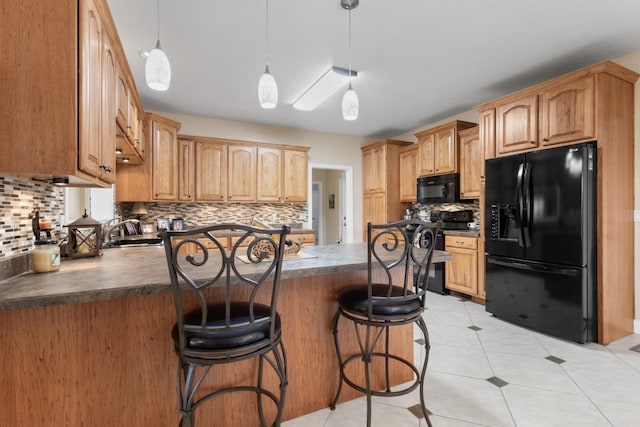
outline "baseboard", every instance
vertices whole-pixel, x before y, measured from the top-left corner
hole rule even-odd
[[[640,334],[640,319],[635,319],[634,322],[634,333],[636,334]]]

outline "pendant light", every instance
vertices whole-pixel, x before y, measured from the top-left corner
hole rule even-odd
[[[351,10],[357,7],[359,3],[359,0],[341,0],[341,5],[343,8],[348,10],[349,22],[349,86],[342,99],[342,108],[343,120],[352,121],[357,119],[359,111],[359,102],[357,94],[354,89],[353,91],[351,80],[352,80],[351,63]]]
[[[266,4],[266,37],[265,60],[266,65],[264,72],[260,78],[258,86],[258,97],[261,108],[271,109],[276,107],[278,100],[278,90],[275,78],[271,75],[268,64],[269,38],[269,0],[265,0]]]
[[[165,91],[169,88],[171,77],[171,70],[169,61],[167,56],[161,48],[160,41],[160,19],[159,0],[157,0],[157,42],[155,48],[150,51],[145,64],[145,72],[146,82],[149,88],[159,91]]]

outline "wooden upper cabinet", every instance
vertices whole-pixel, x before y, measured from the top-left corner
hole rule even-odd
[[[308,199],[307,195],[308,189],[308,156],[307,151],[285,149],[284,152],[283,192],[285,202],[306,202]]]
[[[363,150],[363,191],[374,192],[379,192],[384,191],[386,184],[386,175],[385,171],[386,159],[386,146],[378,146],[369,149]]]
[[[418,176],[418,152],[419,150],[417,144],[399,148],[399,158],[400,166],[399,170],[400,178],[400,202],[415,202],[417,199],[417,184],[416,180]]]
[[[195,160],[196,164],[195,170],[196,174],[196,180],[195,184],[197,201],[215,201],[219,202],[227,200],[227,145],[219,143],[198,141],[196,144]]]
[[[190,140],[184,140],[178,140],[178,172],[179,176],[178,181],[178,200],[185,201],[193,201],[195,194],[195,151],[194,142]]]
[[[277,202],[282,201],[283,163],[283,153],[280,149],[261,147],[257,147],[257,154],[257,201],[270,202]]]
[[[254,202],[256,199],[256,146],[234,145],[230,145],[228,149],[228,200],[234,202]]]
[[[426,133],[418,137],[419,155],[419,176],[430,175],[435,175],[435,149],[434,145],[435,137],[434,133]]]
[[[454,126],[450,128],[441,130],[435,133],[434,138],[434,166],[436,175],[457,172],[456,130]]]
[[[480,197],[481,185],[481,178],[484,174],[484,162],[483,149],[480,143],[479,132],[478,127],[459,131],[460,149],[460,199],[477,199]]]
[[[170,201],[178,199],[178,186],[179,174],[177,134],[177,128],[162,122],[153,120],[151,124],[152,132],[152,148],[153,152],[152,165],[152,198],[155,200],[163,200]]]
[[[418,138],[419,154],[419,176],[440,175],[454,173],[458,172],[458,132],[464,129],[476,126],[475,123],[457,120],[455,120],[436,127],[419,132],[414,135]]]
[[[542,109],[542,145],[546,146],[586,139],[593,139],[595,135],[595,87],[595,77],[591,76],[582,79],[546,89],[541,95]]]
[[[531,149],[538,147],[538,95],[534,94],[496,107],[496,154],[503,154],[516,152]]]

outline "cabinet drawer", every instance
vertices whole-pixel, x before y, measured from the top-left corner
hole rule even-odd
[[[306,233],[304,234],[292,234],[288,236],[288,239],[292,241],[298,242],[301,246],[314,245],[315,243],[315,234],[313,233]]]
[[[445,237],[445,247],[453,247],[471,249],[477,249],[478,239],[475,237],[459,236],[449,235]]]

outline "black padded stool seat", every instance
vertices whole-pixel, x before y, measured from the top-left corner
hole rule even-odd
[[[391,298],[388,298],[389,294],[389,286],[385,284],[372,284],[372,311],[373,315],[381,315],[385,316],[394,315],[407,315],[415,312],[418,314],[422,311],[420,300],[416,298],[413,302],[406,300],[403,287],[393,286],[391,289]],[[368,308],[368,284],[351,286],[343,290],[339,293],[338,302],[341,309],[357,314],[366,315]],[[413,295],[413,292],[407,291],[409,295]],[[394,300],[393,297],[401,297]]]
[[[242,347],[255,343],[268,337],[271,307],[261,304],[254,304],[255,323],[250,323],[250,308],[247,302],[233,302],[230,306],[230,328],[225,328],[225,307],[223,303],[207,305],[208,318],[205,325],[208,329],[200,331],[185,329],[186,345],[188,349],[213,350]],[[202,314],[201,309],[196,309],[184,314],[185,326],[189,325],[195,328],[199,327]],[[177,346],[179,345],[178,323],[177,322],[172,331],[172,336]],[[277,313],[275,328],[277,332],[281,330],[280,317]],[[243,329],[238,328],[245,325]],[[266,342],[265,346],[270,344]]]

